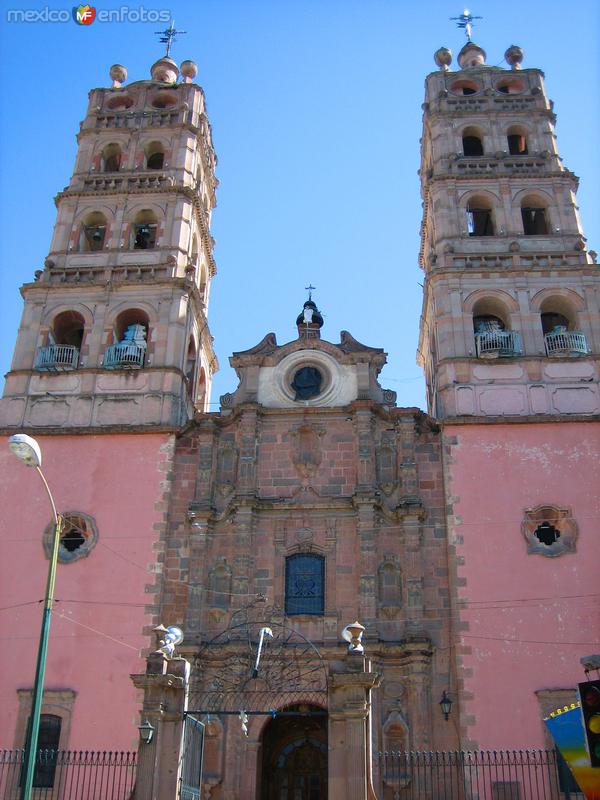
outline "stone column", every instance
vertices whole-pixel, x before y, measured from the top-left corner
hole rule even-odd
[[[148,721],[155,728],[152,740],[149,744],[139,741],[138,761],[134,800],[161,800],[177,796],[183,724],[183,716],[186,706],[190,667],[189,663],[183,658],[168,659],[159,651],[148,656],[146,674],[130,675],[136,688],[145,690],[141,718],[142,722]]]
[[[371,690],[380,684],[380,676],[372,671],[371,662],[360,654],[349,653],[343,662],[334,662],[331,667],[329,690],[329,733],[328,787],[330,797],[346,800],[376,800],[372,783],[370,729]]]
[[[421,643],[415,642],[410,642],[405,645],[405,651],[407,658],[408,673],[406,677],[407,695],[407,705],[410,710],[412,748],[416,750],[430,750],[432,743],[432,703],[431,692],[433,651],[430,643],[424,639]]]
[[[424,634],[424,596],[423,577],[425,570],[423,547],[423,537],[422,524],[423,514],[422,509],[409,506],[404,515],[403,522],[403,528],[405,543],[405,563],[404,567],[407,592],[407,605],[406,609],[407,627],[407,633],[412,636]]]

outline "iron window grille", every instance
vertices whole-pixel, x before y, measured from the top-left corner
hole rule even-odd
[[[301,614],[324,615],[324,557],[310,554],[298,554],[286,558],[285,581],[285,610],[287,615],[296,615]]]

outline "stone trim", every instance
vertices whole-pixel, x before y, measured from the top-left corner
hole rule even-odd
[[[69,739],[73,707],[77,693],[71,689],[44,689],[41,710],[41,714],[52,714],[61,718],[62,722],[58,749],[63,750],[69,749]],[[25,742],[27,722],[31,713],[33,689],[17,689],[18,709],[14,740],[14,748],[19,749],[24,747]]]

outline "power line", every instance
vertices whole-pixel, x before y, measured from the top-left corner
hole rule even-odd
[[[511,642],[522,644],[533,644],[558,645],[591,646],[596,646],[599,644],[598,640],[590,642],[556,641],[538,640],[522,639],[506,637],[495,637],[483,636],[472,634],[465,634],[459,633],[460,638],[469,638],[496,641]]]
[[[125,642],[107,634],[99,630],[80,622],[68,617],[61,613],[60,612],[59,618],[74,624],[90,631],[97,635],[112,641],[123,646],[138,652],[140,648],[130,645]]]

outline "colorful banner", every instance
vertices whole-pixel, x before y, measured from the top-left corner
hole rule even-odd
[[[592,768],[587,750],[585,733],[581,714],[580,703],[578,702],[552,712],[544,721],[558,748],[587,800],[600,800],[600,768]]]

